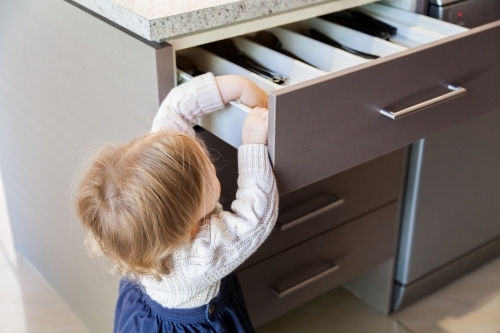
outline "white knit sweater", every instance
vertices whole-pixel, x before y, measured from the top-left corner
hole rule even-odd
[[[268,157],[267,147],[262,144],[241,145],[238,151],[238,189],[235,200],[231,207],[235,213],[223,211],[220,203],[207,223],[201,226],[197,234],[190,243],[173,253],[167,262],[171,273],[162,276],[161,283],[151,277],[142,277],[140,281],[148,295],[155,301],[168,308],[192,308],[206,304],[218,294],[221,279],[242,264],[263,242],[273,229],[278,213],[278,196],[275,179]],[[193,128],[198,117],[224,107],[216,82],[212,74],[207,73],[173,89],[163,102],[153,122],[152,133],[164,129],[181,131],[195,136]]]

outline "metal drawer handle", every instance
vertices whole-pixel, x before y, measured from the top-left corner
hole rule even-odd
[[[278,288],[274,287],[272,289],[275,294],[280,298],[282,298],[313,283],[334,272],[338,270],[340,266],[331,262],[327,262],[330,266],[330,267],[319,273],[300,282],[290,287],[283,290],[279,290]]]
[[[315,217],[335,208],[339,207],[345,203],[344,199],[338,198],[332,194],[331,199],[334,200],[330,203],[313,211],[287,222],[282,222],[278,221],[279,230],[283,231],[295,226]]]
[[[410,114],[421,110],[427,107],[459,96],[467,92],[466,88],[452,86],[451,84],[446,87],[451,91],[445,94],[415,105],[399,111],[394,112],[382,109],[381,108],[380,113],[394,120]]]

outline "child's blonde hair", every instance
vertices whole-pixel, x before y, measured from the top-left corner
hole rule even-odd
[[[196,218],[200,212],[204,193],[211,190],[208,170],[212,167],[208,153],[201,141],[179,132],[162,131],[143,136],[121,146],[107,146],[100,151],[91,163],[78,186],[76,197],[76,211],[88,234],[86,242],[92,255],[104,254],[111,262],[113,271],[130,276],[151,275],[161,280],[160,274],[169,274],[165,264],[168,257],[174,250],[189,241],[191,228],[197,223]]]

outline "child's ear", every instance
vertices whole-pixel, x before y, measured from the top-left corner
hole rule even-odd
[[[194,238],[198,232],[199,230],[199,222],[197,222],[191,227],[190,234],[191,238]]]

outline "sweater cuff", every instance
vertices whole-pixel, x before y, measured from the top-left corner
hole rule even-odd
[[[224,104],[222,98],[220,94],[218,86],[212,73],[207,73],[195,78],[190,82],[192,91],[196,97],[198,104],[200,108],[201,114],[194,115],[197,117],[210,113],[214,111],[224,109]]]
[[[240,174],[250,173],[254,173],[267,174],[272,173],[272,168],[269,159],[267,146],[263,144],[246,144],[248,145],[243,145],[238,148],[238,168]]]

